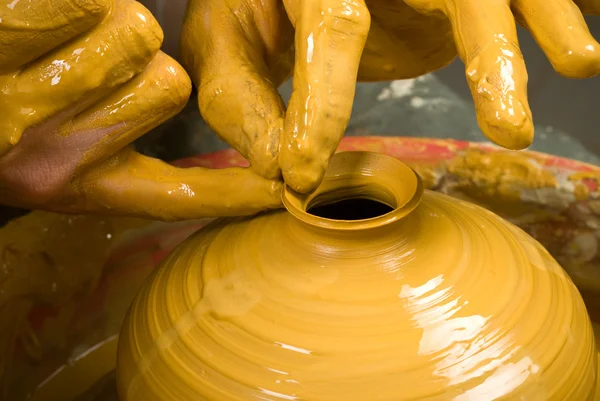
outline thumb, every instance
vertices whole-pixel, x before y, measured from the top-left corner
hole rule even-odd
[[[285,182],[295,190],[301,192],[311,192],[319,185],[328,166],[329,160],[336,149],[347,126],[351,114],[358,70],[362,53],[370,27],[370,15],[364,0],[303,0],[300,6],[298,19],[296,23],[295,45],[296,53],[292,93],[284,124],[284,131],[280,149],[280,165]]]
[[[188,168],[177,168],[161,161],[140,154],[129,148],[125,149],[87,173],[77,177],[73,186],[81,202],[76,207],[78,212],[119,215],[170,221],[211,217],[251,215],[264,210],[281,207],[281,182],[264,179],[248,168],[209,169],[200,167]]]

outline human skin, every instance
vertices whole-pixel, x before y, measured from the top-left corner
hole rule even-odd
[[[282,175],[286,183],[299,192],[311,192],[318,186],[349,121],[356,82],[413,78],[446,66],[458,55],[465,64],[467,82],[471,90],[480,127],[485,135],[498,145],[512,149],[524,149],[533,142],[533,122],[527,98],[527,70],[517,40],[516,21],[528,28],[558,73],[571,78],[588,78],[600,72],[600,47],[589,32],[581,12],[600,15],[600,0],[315,0],[190,0],[182,31],[181,61],[197,87],[200,111],[207,122],[224,140],[241,151],[260,175],[270,178]],[[293,91],[287,110],[276,88],[293,74]]]
[[[134,0],[0,0],[0,203],[13,206],[70,213],[92,213],[130,216],[166,220],[249,214],[280,205],[281,182],[264,179],[250,169],[235,168],[218,170],[200,168],[180,169],[135,152],[130,145],[134,140],[179,112],[187,102],[191,89],[190,78],[179,64],[160,50],[163,38],[162,30],[150,12]]]

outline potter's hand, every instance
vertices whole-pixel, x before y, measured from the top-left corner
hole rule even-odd
[[[135,139],[180,111],[187,101],[191,88],[189,78],[178,64],[159,50],[162,40],[162,31],[150,13],[134,0],[37,0],[33,2],[15,1],[0,8],[0,203],[23,207],[73,213],[101,213],[148,217],[167,220],[248,213],[279,205],[279,184],[261,178],[248,169],[209,170],[205,169],[179,169],[137,153],[129,146]]]
[[[249,159],[256,170],[267,178],[276,175],[280,165],[286,182],[299,191],[310,191],[319,183],[332,153],[339,143],[349,119],[356,80],[373,81],[412,78],[440,68],[450,63],[458,53],[465,63],[468,82],[473,94],[479,123],[485,135],[501,146],[516,149],[527,147],[533,139],[533,126],[526,93],[527,73],[518,45],[513,12],[532,32],[558,72],[569,77],[588,77],[600,72],[600,48],[588,31],[577,4],[586,12],[600,14],[600,0],[471,0],[369,0],[367,9],[364,0],[268,0],[257,3],[249,0],[191,0],[182,36],[184,63],[199,89],[199,104],[204,117],[214,130]],[[286,78],[294,65],[294,89],[287,113],[275,88]],[[276,160],[279,141],[281,145],[278,165]]]
[[[590,34],[581,12],[600,13],[600,2],[595,0],[404,0],[414,9],[426,15],[444,15],[450,21],[457,50],[466,67],[467,80],[475,103],[479,125],[487,137],[497,144],[510,149],[522,149],[530,145],[533,139],[533,124],[527,98],[527,74],[524,61],[519,48],[515,24],[515,17],[530,31],[558,73],[570,78],[584,78],[594,76],[600,72],[600,46]]]
[[[315,1],[267,0],[259,2],[248,0],[190,0],[182,34],[182,59],[198,89],[199,106],[205,120],[219,135],[248,159],[255,170],[265,177],[274,178],[282,172],[285,182],[300,192],[313,190],[321,180],[330,158],[339,143],[350,116],[359,61],[369,28],[369,14],[362,0],[319,0]],[[294,89],[287,112],[277,89],[294,67]]]

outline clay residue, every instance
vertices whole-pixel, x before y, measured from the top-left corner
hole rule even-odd
[[[449,173],[468,180],[473,191],[479,191],[481,196],[493,198],[498,197],[510,200],[521,200],[522,192],[528,189],[557,188],[557,181],[553,174],[545,169],[534,159],[515,152],[485,152],[477,150],[470,150],[448,163],[447,167]]]
[[[534,153],[526,153],[498,150],[483,150],[475,148],[458,151],[455,157],[443,163],[432,166],[416,162],[416,169],[424,178],[425,184],[430,188],[460,196],[477,203],[485,203],[487,207],[502,211],[502,215],[516,218],[524,213],[535,212],[541,214],[548,214],[549,210],[567,210],[578,201],[588,198],[597,186],[591,182],[592,177],[600,177],[600,173],[589,172],[584,175],[563,168],[561,169],[546,164],[545,158]]]

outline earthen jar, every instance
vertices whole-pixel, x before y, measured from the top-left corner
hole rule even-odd
[[[406,400],[593,400],[596,390],[597,357],[592,327],[580,294],[561,267],[539,243],[518,228],[479,206],[422,189],[420,178],[412,169],[394,158],[370,152],[336,153],[321,186],[311,195],[298,194],[286,188],[282,194],[285,210],[267,212],[251,218],[221,219],[205,227],[182,243],[151,276],[130,309],[120,336],[117,369],[118,390],[122,401],[213,400],[401,401]]]

